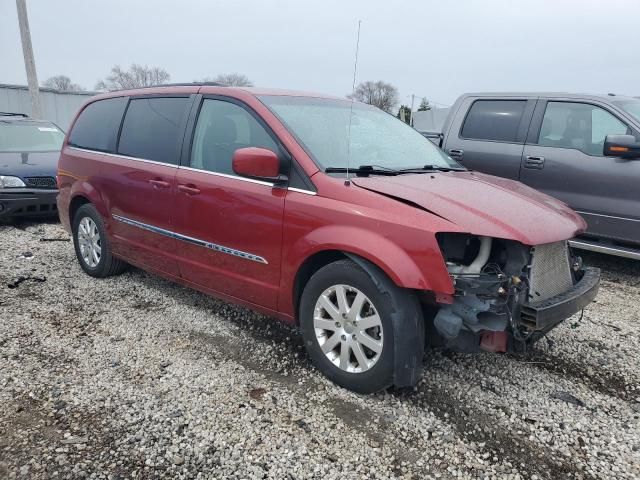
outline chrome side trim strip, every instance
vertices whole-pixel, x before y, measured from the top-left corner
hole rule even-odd
[[[607,218],[617,219],[621,220],[628,221],[640,222],[640,219],[636,219],[625,217],[621,217],[602,214],[598,214],[589,212],[585,212],[576,210],[576,213],[578,213],[582,215],[586,215],[602,217]]]
[[[274,183],[265,181],[248,178],[235,175],[227,174],[174,164],[156,161],[118,154],[116,154],[81,148],[79,147],[67,146],[69,149],[112,157],[122,159],[173,167],[179,169],[188,170],[221,177],[272,187],[274,187]],[[317,195],[317,193],[309,190],[306,190],[293,187],[288,187],[288,190],[309,195]]]
[[[186,170],[198,172],[216,176],[238,180],[267,186],[272,187],[274,186],[274,183],[243,177],[235,175],[227,174],[200,169],[184,166],[177,167],[182,170]]]
[[[299,193],[310,195],[317,195],[317,193],[313,191],[301,189],[294,187],[288,187],[289,192],[290,191],[293,191]]]
[[[260,256],[250,253],[245,252],[228,247],[216,244],[181,234],[155,226],[140,222],[117,215],[113,215],[114,219],[123,223],[175,239],[183,241],[219,252],[257,262],[259,263],[268,264],[267,260]]]
[[[640,250],[634,250],[630,248],[625,248],[605,245],[584,241],[574,240],[570,240],[569,243],[574,248],[608,254],[631,259],[640,260]]]
[[[67,146],[67,148],[78,151],[86,152],[96,154],[127,160],[133,160],[139,162],[149,163],[154,164],[178,168],[178,165],[169,163],[156,161],[118,154],[116,154],[81,148],[79,147]]]

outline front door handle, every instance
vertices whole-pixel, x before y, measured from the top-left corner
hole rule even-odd
[[[533,169],[543,169],[544,167],[545,158],[544,157],[536,156],[527,156],[525,159],[524,167],[526,168]]]
[[[147,181],[155,188],[168,188],[170,187],[170,183],[163,180],[157,179],[151,179]]]
[[[185,193],[189,195],[196,195],[200,193],[201,191],[195,185],[191,184],[179,184],[177,188],[178,188],[178,190]]]
[[[448,152],[449,156],[457,160],[462,161],[464,155],[464,151],[459,149],[450,149]]]

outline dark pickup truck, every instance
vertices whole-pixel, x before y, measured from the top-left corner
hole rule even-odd
[[[470,169],[517,180],[559,199],[581,214],[588,223],[588,230],[584,235],[571,241],[573,247],[640,259],[640,143],[640,99],[615,95],[585,95],[558,93],[470,93],[462,96],[455,102],[435,142],[454,159]]]

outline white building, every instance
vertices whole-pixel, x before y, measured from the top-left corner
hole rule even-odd
[[[61,92],[56,90],[45,88],[40,88],[40,98],[43,111],[43,118],[56,124],[62,129],[66,131],[80,106],[90,97],[96,95],[97,92]],[[31,100],[27,86],[0,84],[0,112],[19,113],[31,114]]]
[[[415,111],[413,114],[413,127],[420,132],[442,132],[442,127],[447,116],[451,108],[433,108],[426,111]]]

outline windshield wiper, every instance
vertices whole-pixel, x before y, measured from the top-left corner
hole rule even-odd
[[[325,169],[325,173],[347,173],[347,172],[356,174],[358,176],[367,176],[371,174],[378,175],[384,175],[393,176],[402,173],[401,171],[390,168],[380,166],[372,165],[360,165],[362,166],[347,169],[346,167],[328,167]]]
[[[428,171],[440,171],[444,172],[453,171],[466,171],[466,168],[462,168],[446,166],[432,165],[423,165],[425,166],[414,168],[410,168],[402,169],[397,172],[402,173],[422,173]]]
[[[376,165],[360,165],[362,166],[347,169],[346,167],[328,167],[325,169],[325,173],[353,173],[357,176],[381,175],[392,176],[404,174],[420,174],[438,171],[446,172],[451,171],[466,171],[466,169],[462,168],[444,166],[430,165],[425,165],[421,167],[406,168],[400,169],[394,169],[387,167]]]

